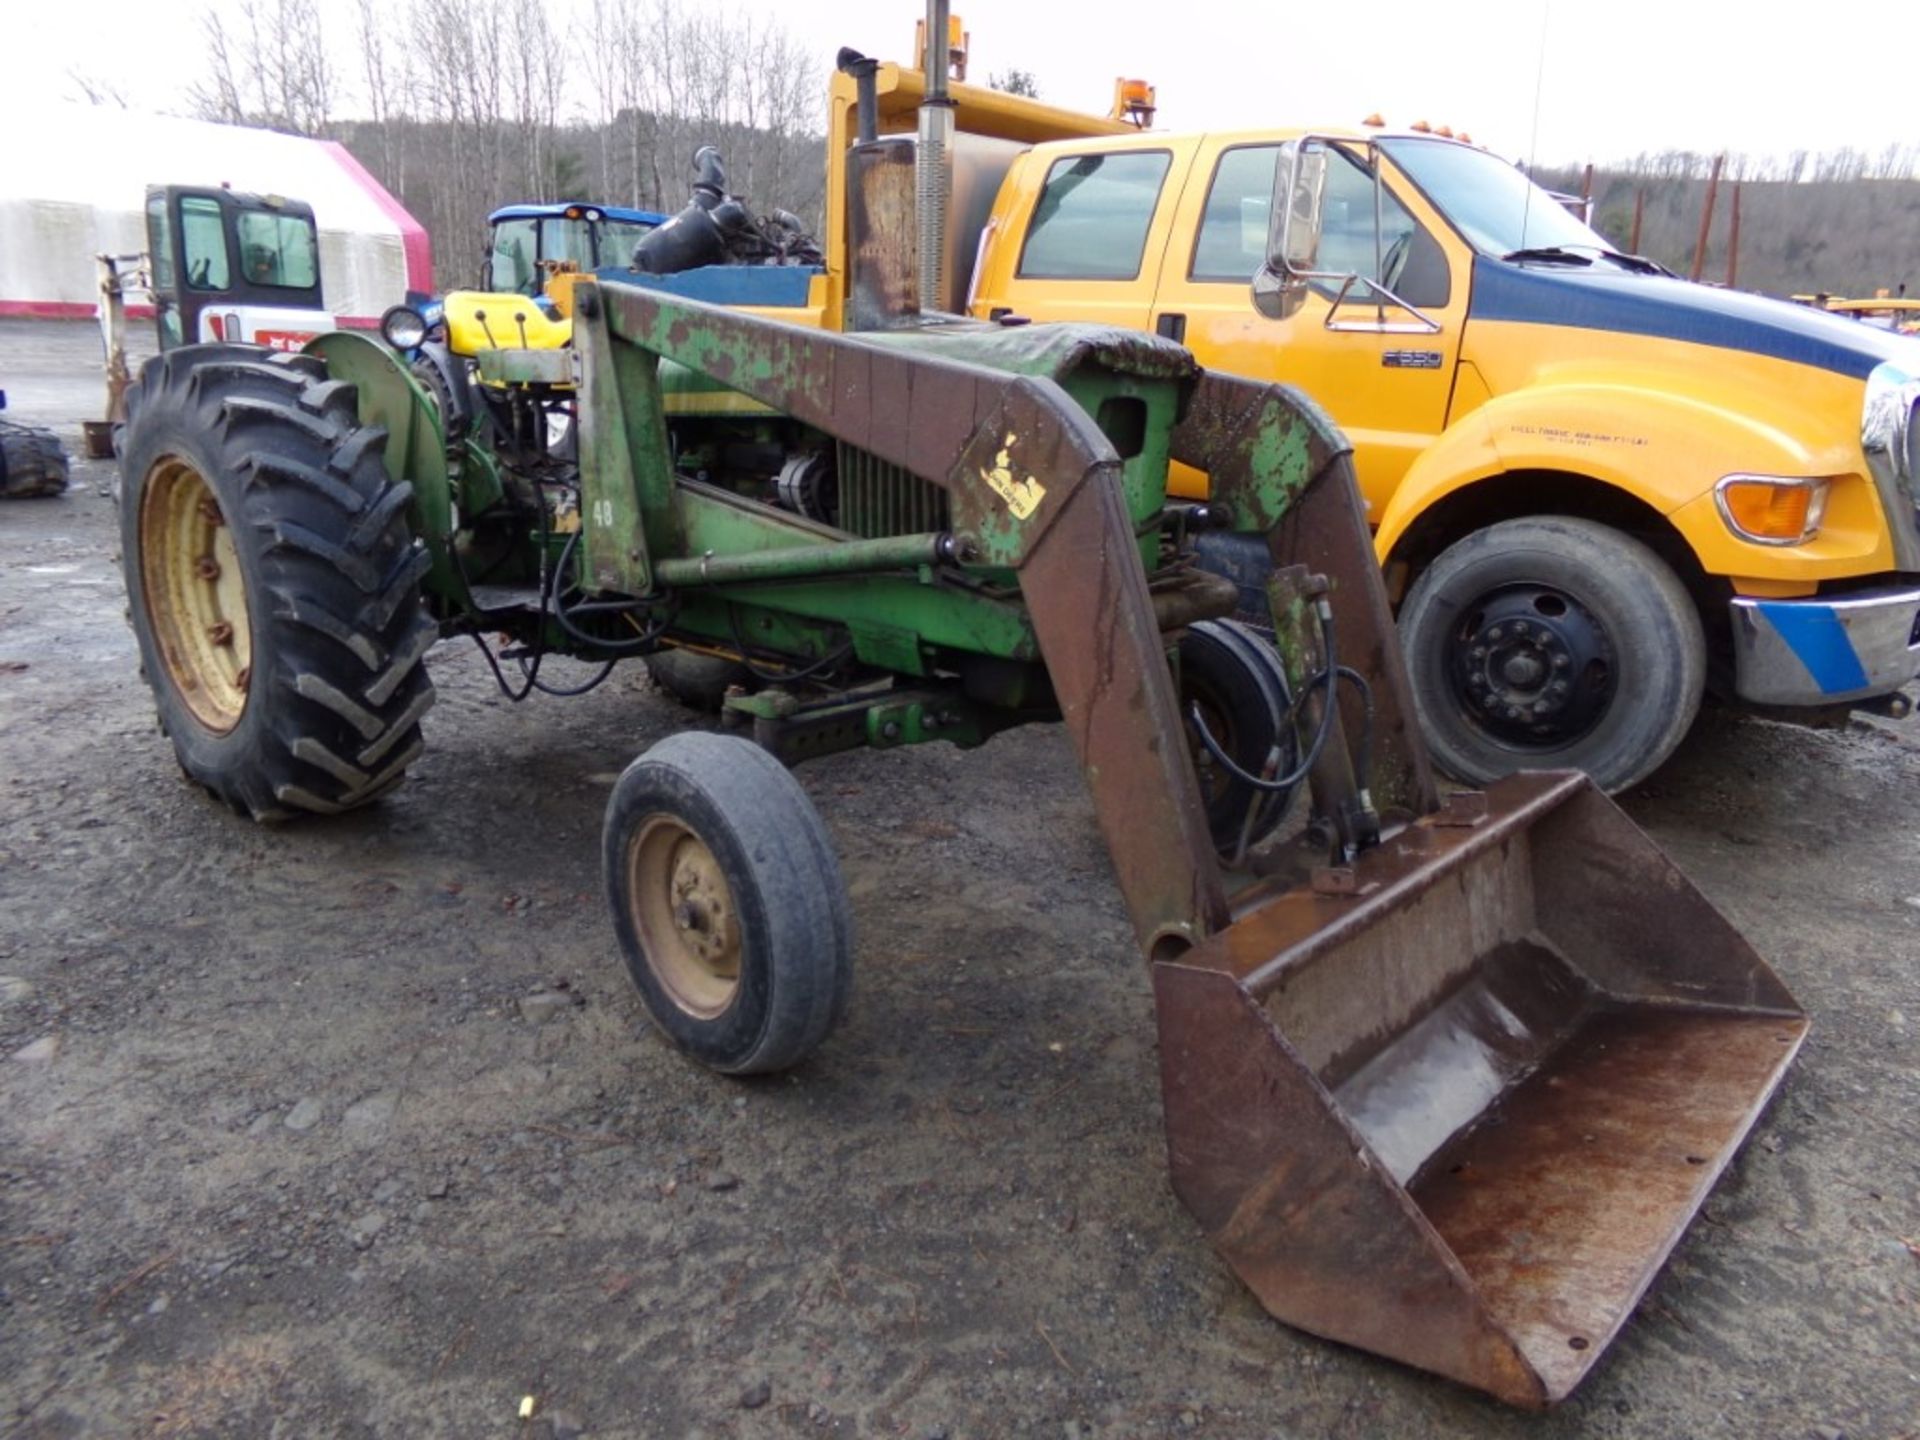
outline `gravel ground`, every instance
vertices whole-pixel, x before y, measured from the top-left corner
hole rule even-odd
[[[633,670],[584,699],[507,705],[469,647],[435,649],[428,753],[394,797],[341,821],[268,829],[241,822],[181,779],[135,666],[102,467],[78,464],[66,497],[0,506],[0,1433],[23,1436],[841,1436],[1910,1437],[1920,1433],[1920,1076],[1915,1068],[1920,850],[1907,808],[1920,780],[1920,726],[1875,723],[1827,733],[1714,717],[1627,807],[1770,958],[1815,1018],[1815,1033],[1781,1095],[1624,1334],[1572,1401],[1543,1418],[1273,1323],[1211,1252],[1167,1187],[1148,989],[1067,743],[1054,726],[1014,733],[971,755],[939,747],[821,760],[800,774],[835,835],[856,907],[858,988],[848,1023],[793,1075],[743,1084],[695,1070],[650,1032],[617,957],[597,884],[600,809],[621,766],[687,718]],[[76,429],[98,400],[97,350],[87,327],[0,323],[0,379],[17,418]]]

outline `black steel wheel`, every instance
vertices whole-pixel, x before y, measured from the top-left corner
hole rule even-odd
[[[740,737],[685,732],[654,745],[623,772],[609,801],[603,832],[603,873],[618,942],[633,980],[654,1023],[673,1043],[710,1069],[736,1074],[773,1072],[794,1066],[823,1042],[844,1013],[851,989],[852,930],[848,895],[823,822],[794,777],[765,750]]]
[[[1283,794],[1262,794],[1216,762],[1194,729],[1193,708],[1217,745],[1245,772],[1260,776],[1278,748],[1277,774],[1287,773],[1297,762],[1297,743],[1289,720],[1290,698],[1287,678],[1275,648],[1249,627],[1231,620],[1201,621],[1190,627],[1179,643],[1180,706],[1202,791],[1211,837],[1224,858],[1263,840],[1284,817],[1289,797]]]
[[[1704,686],[1706,648],[1697,611],[1678,577],[1647,545],[1596,521],[1552,516],[1502,522],[1455,543],[1419,577],[1404,606],[1399,620],[1419,716],[1438,764],[1455,777],[1476,785],[1522,769],[1578,768],[1612,792],[1649,776],[1677,747],[1698,711]]]
[[[382,459],[387,432],[358,422],[354,387],[331,379],[319,359],[240,345],[179,347],[149,362],[128,398],[129,418],[121,441],[121,535],[130,617],[161,720],[185,773],[240,812],[261,820],[353,809],[392,789],[424,746],[419,722],[435,696],[422,659],[438,632],[419,601],[428,557],[411,537],[406,516],[412,488],[390,480]]]

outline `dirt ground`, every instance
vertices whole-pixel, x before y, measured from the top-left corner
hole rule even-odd
[[[1876,724],[1823,733],[1716,718],[1627,807],[1766,954],[1815,1018],[1815,1033],[1779,1099],[1609,1356],[1561,1410],[1528,1417],[1445,1382],[1289,1330],[1270,1320],[1210,1250],[1167,1186],[1149,995],[1081,782],[1057,727],[1014,733],[971,755],[940,747],[822,760],[799,773],[835,834],[856,907],[858,991],[846,1026],[796,1074],[748,1084],[688,1065],[649,1030],[615,951],[597,880],[600,813],[612,780],[632,755],[686,721],[635,669],[584,699],[508,705],[467,643],[435,649],[428,753],[394,797],[341,821],[262,829],[237,819],[181,778],[135,667],[103,467],[79,465],[65,498],[0,506],[0,1434],[23,1436],[708,1436],[1793,1437],[1920,1435],[1920,824],[1920,725]],[[97,349],[85,326],[0,324],[0,378],[16,417],[76,429],[97,401]]]

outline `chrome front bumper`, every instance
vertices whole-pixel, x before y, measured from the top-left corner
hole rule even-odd
[[[1741,699],[1758,704],[1785,706],[1827,705],[1872,698],[1896,691],[1920,674],[1920,586],[1849,593],[1838,597],[1774,600],[1737,597],[1731,603],[1736,692]]]

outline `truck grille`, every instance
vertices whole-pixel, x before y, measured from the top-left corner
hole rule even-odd
[[[947,531],[951,524],[948,494],[943,489],[844,441],[837,448],[839,523],[842,528],[866,539]]]

